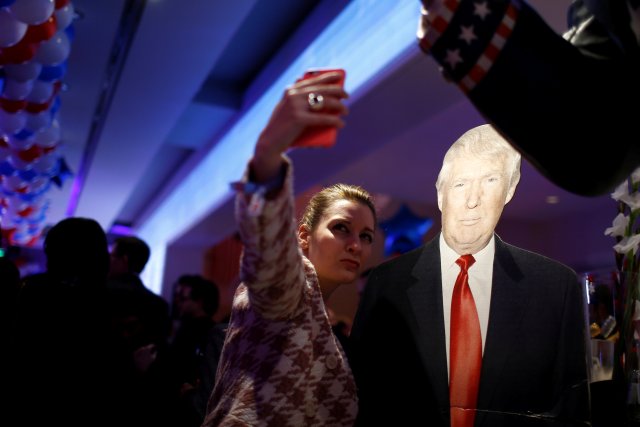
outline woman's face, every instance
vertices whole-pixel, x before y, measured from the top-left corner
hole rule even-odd
[[[299,235],[302,249],[304,253],[315,267],[323,294],[326,298],[338,285],[354,282],[360,275],[371,254],[375,227],[373,214],[368,206],[362,203],[344,199],[333,202],[323,214],[315,229],[311,232],[304,226],[300,226]]]

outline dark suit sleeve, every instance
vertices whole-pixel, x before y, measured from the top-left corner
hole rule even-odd
[[[590,418],[590,410],[588,372],[590,365],[590,353],[587,316],[585,311],[586,297],[584,293],[584,288],[579,282],[575,274],[570,274],[565,278],[566,288],[566,294],[564,302],[563,321],[559,326],[561,329],[555,369],[553,376],[555,380],[553,394],[557,403],[551,412],[558,420],[566,420],[567,425],[586,425]]]
[[[627,177],[640,162],[637,139],[629,138],[640,114],[640,105],[637,101],[640,94],[640,49],[630,29],[626,1],[592,1],[584,3],[607,5],[607,21],[600,21],[582,1],[576,1],[569,17],[575,25],[569,41],[549,27],[533,9],[522,1],[486,0],[488,14],[481,20],[474,2],[463,0],[449,18],[432,21],[420,44],[442,66],[444,75],[462,89],[473,104],[537,169],[555,184],[569,191],[586,196],[605,194]],[[463,28],[473,28],[475,38],[467,42],[460,36]]]

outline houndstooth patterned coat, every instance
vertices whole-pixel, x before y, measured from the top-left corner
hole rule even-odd
[[[217,373],[217,380],[208,405],[208,412],[202,427],[291,426],[353,426],[357,411],[357,401],[355,384],[343,350],[331,330],[314,267],[303,255],[297,241],[292,190],[292,166],[289,162],[283,189],[271,200],[267,200],[259,214],[251,213],[248,208],[248,197],[240,192],[236,197],[236,217],[244,247],[241,265],[241,283],[235,294],[230,322]]]

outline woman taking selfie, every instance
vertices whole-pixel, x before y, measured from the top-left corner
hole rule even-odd
[[[237,184],[236,217],[244,247],[241,266],[241,283],[236,292],[231,317],[214,387],[203,426],[352,426],[357,413],[357,401],[355,384],[342,348],[332,333],[324,303],[338,286],[354,282],[363,270],[371,253],[376,224],[375,209],[369,194],[360,187],[338,184],[323,189],[311,199],[296,230],[292,181],[293,167],[285,153],[309,127],[322,126],[341,129],[347,109],[343,102],[347,95],[339,83],[341,76],[335,72],[297,82],[287,89],[260,136],[243,181]]]

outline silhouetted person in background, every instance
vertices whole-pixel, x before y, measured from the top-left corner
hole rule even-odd
[[[590,295],[589,312],[589,316],[591,324],[591,337],[599,339],[608,339],[613,341],[617,341],[619,337],[618,323],[614,311],[614,300],[613,295],[609,286],[605,284],[599,284],[595,286],[594,292]]]
[[[13,261],[6,257],[0,257],[0,325],[1,335],[0,340],[4,343],[7,336],[8,331],[13,323],[20,289],[21,285],[20,280],[20,271]]]
[[[11,350],[12,376],[9,382],[9,413],[12,417],[12,425],[25,426],[61,425],[69,427],[82,426],[106,426],[125,425],[121,395],[126,374],[120,349],[111,333],[108,309],[106,305],[106,281],[109,264],[109,257],[106,235],[98,223],[92,219],[75,217],[62,220],[50,229],[45,238],[46,272],[25,278],[20,294]]]
[[[199,427],[203,422],[209,396],[213,387],[218,362],[224,339],[224,330],[215,324],[213,317],[219,306],[219,292],[216,284],[200,275],[181,275],[175,283],[173,293],[173,316],[175,323],[175,329],[169,349],[172,377],[172,381],[179,396],[180,406],[180,417],[182,427],[194,426]]]
[[[168,341],[170,329],[169,306],[164,299],[147,288],[139,277],[150,257],[150,247],[141,239],[134,236],[126,236],[115,239],[110,252],[110,262],[107,286],[112,328],[125,350],[129,367],[134,373],[128,386],[129,422],[133,425],[172,425],[178,421],[174,418],[177,408],[177,396],[172,393],[168,355]]]
[[[7,376],[12,368],[7,349],[11,344],[11,333],[14,323],[17,307],[18,298],[21,285],[20,278],[20,271],[13,261],[6,257],[0,257],[0,349],[5,349],[0,352],[0,384],[5,384],[7,381]],[[11,393],[11,390],[6,391]],[[2,421],[0,418],[0,425]]]
[[[107,283],[114,305],[114,309],[127,324],[122,326],[128,328],[132,346],[139,348],[146,346],[151,354],[163,350],[166,346],[170,330],[169,305],[162,297],[154,293],[145,286],[139,276],[146,265],[150,256],[150,247],[141,239],[135,236],[117,237],[112,247],[110,254],[109,278]]]

